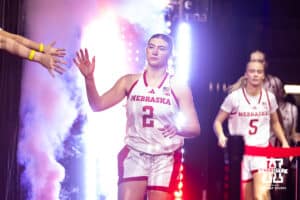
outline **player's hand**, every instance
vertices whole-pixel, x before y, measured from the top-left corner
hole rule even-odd
[[[289,148],[290,146],[287,141],[283,141],[285,142],[282,142],[282,148]],[[293,158],[291,155],[289,158],[289,161],[292,161],[293,159]]]
[[[56,48],[53,46],[57,43],[54,41],[50,43],[51,44],[46,45],[44,49],[44,53],[47,54],[54,56],[60,57],[64,57],[66,54],[66,50],[63,48]]]
[[[88,51],[87,49],[84,49],[84,52],[81,48],[79,52],[77,50],[76,54],[76,58],[73,59],[73,61],[78,68],[82,74],[86,79],[93,79],[93,75],[95,67],[95,55],[90,62]]]
[[[67,63],[60,58],[56,56],[54,56],[47,54],[42,53],[41,55],[41,59],[39,60],[40,64],[44,66],[48,71],[52,77],[55,77],[55,72],[60,73],[58,74],[62,74],[67,70],[61,65],[65,65]]]
[[[175,136],[177,134],[178,130],[176,126],[172,125],[165,125],[164,127],[160,128],[157,129],[160,131],[161,131],[162,135],[165,137],[171,138]]]
[[[223,135],[219,137],[218,140],[218,146],[222,147],[220,148],[225,148],[227,143],[228,138],[225,136]]]

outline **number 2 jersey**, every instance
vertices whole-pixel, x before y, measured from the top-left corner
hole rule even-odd
[[[235,91],[234,91],[227,96],[221,106],[221,109],[229,114],[228,125],[229,133],[232,135],[241,135],[244,137],[245,145],[252,146],[259,146],[264,147],[269,145],[270,133],[270,114],[276,111],[278,107],[275,97],[272,93],[264,89],[261,90],[259,95],[255,96],[251,96],[247,94],[245,88],[241,88]]]
[[[175,125],[176,118],[179,111],[179,106],[175,95],[171,88],[170,79],[173,77],[167,73],[161,82],[157,87],[152,87],[148,85],[146,78],[147,71],[144,71],[140,78],[133,84],[127,95],[126,113],[127,117],[126,132],[125,143],[130,147],[138,151],[154,155],[161,154],[165,154],[173,152],[182,146],[184,141],[183,137],[176,135],[172,138],[164,137],[161,130],[167,125]]]

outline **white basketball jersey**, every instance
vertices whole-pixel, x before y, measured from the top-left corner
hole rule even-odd
[[[146,77],[146,70],[136,83],[134,83],[128,95],[126,108],[127,114],[127,127],[125,141],[127,145],[139,151],[151,154],[160,154],[169,153],[174,151],[183,145],[183,137],[177,135],[171,138],[167,138],[162,135],[162,131],[158,129],[162,129],[165,125],[175,124],[175,119],[177,116],[179,109],[178,103],[174,93],[171,88],[170,83],[171,76],[168,72],[158,87],[150,87],[147,82]]]
[[[241,135],[244,137],[245,145],[254,146],[268,146],[269,142],[270,134],[270,114],[276,111],[278,106],[274,95],[266,90],[262,89],[259,95],[254,97],[247,94],[245,88],[240,88],[227,96],[221,106],[222,110],[230,114],[228,121],[228,127],[230,135]]]

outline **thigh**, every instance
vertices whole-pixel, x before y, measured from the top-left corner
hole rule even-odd
[[[173,198],[172,194],[167,192],[155,190],[149,190],[148,193],[148,200],[173,200]]]
[[[255,173],[253,176],[253,194],[255,198],[260,199],[266,200],[270,199],[270,191],[271,183],[268,181],[266,181],[266,177],[271,176],[272,176],[272,173],[268,171],[262,172],[264,171],[262,171]]]
[[[118,189],[118,200],[144,200],[144,197],[146,193],[147,181],[127,181],[129,182],[124,182],[119,184]]]
[[[242,200],[253,200],[253,182],[251,181],[247,182],[242,182],[242,186],[241,197]]]
[[[253,194],[255,198],[264,199],[269,199],[269,191],[271,186],[272,180],[272,171],[270,171],[268,161],[269,159],[265,157],[254,156],[252,159],[251,164],[252,169],[256,170],[255,171],[255,173],[253,175]]]

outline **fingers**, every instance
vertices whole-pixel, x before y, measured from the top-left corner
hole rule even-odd
[[[79,69],[79,64],[75,58],[73,58],[73,62]]]
[[[57,73],[62,74],[66,71],[66,69],[60,66],[56,66],[54,69]]]
[[[177,132],[177,128],[175,126],[165,125],[164,127],[160,128],[157,129],[160,131],[161,131],[163,136],[166,137],[171,138],[175,136]]]
[[[52,54],[52,55],[60,57],[64,57],[66,54],[66,50],[61,48],[60,49],[56,49],[55,51],[56,52]]]
[[[83,62],[85,59],[84,53],[82,49],[80,49],[80,55],[79,57]]]
[[[49,45],[51,47],[53,47],[56,43],[56,41],[52,41]]]
[[[92,65],[95,66],[95,56],[93,56],[92,61]]]
[[[52,69],[48,69],[48,71],[53,78],[55,77],[55,75]]]
[[[89,60],[89,54],[87,48],[85,48],[85,59],[88,60]]]

